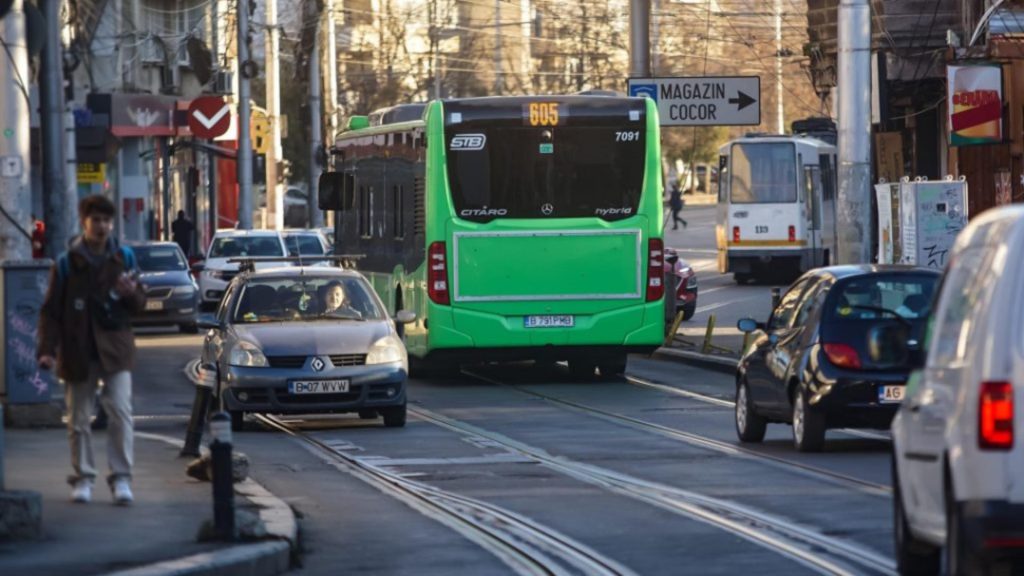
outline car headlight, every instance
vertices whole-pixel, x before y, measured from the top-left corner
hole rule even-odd
[[[400,363],[407,371],[408,367],[408,362],[406,350],[402,341],[396,335],[390,335],[376,341],[370,348],[366,360],[366,365],[374,365],[396,363]]]
[[[688,279],[687,284],[687,288],[696,288],[698,284],[697,277],[695,274]]]
[[[259,348],[254,344],[242,341],[237,344],[231,351],[229,357],[229,365],[233,366],[248,367],[268,367],[268,362],[265,356]]]
[[[190,296],[194,294],[195,290],[194,286],[190,284],[189,285],[177,286],[172,291],[174,295],[183,295]]]

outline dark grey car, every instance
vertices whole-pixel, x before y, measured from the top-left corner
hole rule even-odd
[[[222,407],[231,414],[233,428],[242,429],[244,413],[267,413],[358,412],[363,419],[383,416],[386,427],[404,427],[406,411],[407,354],[394,322],[410,322],[415,315],[401,310],[393,321],[367,280],[357,272],[335,268],[307,266],[243,272],[231,282],[214,319],[203,319],[199,325],[209,330],[204,342],[202,361],[209,369],[216,368],[218,394]]]
[[[140,279],[146,290],[147,298],[145,308],[133,317],[133,324],[137,326],[160,325],[178,325],[183,332],[192,333],[197,332],[198,299],[198,286],[190,274],[186,258],[178,245],[172,242],[145,242],[131,245],[140,271]]]

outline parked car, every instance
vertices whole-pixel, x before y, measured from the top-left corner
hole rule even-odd
[[[761,442],[769,422],[791,423],[795,448],[801,451],[821,451],[827,428],[840,427],[887,429],[901,402],[910,367],[906,359],[876,359],[868,353],[888,345],[883,338],[886,329],[897,326],[911,339],[921,341],[939,273],[930,269],[899,266],[858,265],[823,268],[808,271],[789,288],[765,325],[748,318],[738,321],[739,330],[756,335],[737,368],[735,423],[738,436],[742,442]]]
[[[282,234],[289,256],[322,256],[331,253],[331,246],[328,241],[318,229],[290,229],[282,231]]]
[[[215,305],[219,303],[229,283],[239,271],[239,264],[229,260],[247,257],[283,258],[288,254],[280,232],[271,230],[231,230],[217,230],[202,262],[193,267],[199,271],[199,284],[202,304]],[[280,263],[257,264],[257,267],[280,267]]]
[[[666,267],[672,277],[672,283],[667,284],[675,295],[675,309],[684,313],[683,320],[690,320],[695,313],[697,305],[698,287],[697,275],[692,267],[686,260],[679,257],[677,252],[671,248],[665,248]],[[669,322],[674,321],[670,318]]]
[[[216,392],[223,407],[230,413],[234,430],[242,429],[244,413],[358,412],[361,418],[383,417],[385,427],[404,427],[406,415],[407,352],[394,324],[413,322],[415,313],[400,310],[393,321],[368,281],[356,271],[306,266],[244,271],[233,279],[214,319],[202,319],[199,326],[209,329],[202,352],[203,366],[216,371]]]
[[[1018,574],[1024,570],[1024,443],[1014,437],[1024,422],[1024,299],[1024,263],[1013,255],[1024,251],[1024,208],[1016,206],[989,211],[975,219],[957,238],[931,319],[925,357],[908,385],[905,402],[892,424],[895,543],[899,568],[902,574],[938,574],[944,548],[947,574]],[[903,355],[913,351],[913,343],[897,338],[893,354]]]
[[[199,298],[198,286],[190,274],[186,257],[177,244],[172,242],[146,242],[131,244],[140,272],[140,279],[146,290],[146,303],[144,309],[133,316],[133,323],[138,326],[159,325],[176,325],[185,333],[196,333]]]

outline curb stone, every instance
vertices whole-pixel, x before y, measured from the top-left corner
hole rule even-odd
[[[669,360],[691,365],[701,368],[726,374],[735,374],[737,368],[739,363],[738,359],[717,356],[694,352],[662,347],[657,349],[653,355],[659,357],[668,358]]]
[[[218,550],[151,564],[113,573],[113,576],[275,576],[290,569],[291,555],[299,546],[297,521],[290,506],[253,479],[249,478],[235,485],[235,492],[246,499],[259,510],[259,516],[272,540],[257,543],[237,545]],[[180,448],[184,445],[184,441],[163,435],[136,431],[137,437],[158,441]]]

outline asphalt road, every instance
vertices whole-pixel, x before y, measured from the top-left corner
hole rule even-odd
[[[733,280],[732,274],[718,274],[715,232],[716,206],[686,206],[681,216],[689,223],[686,228],[672,229],[670,220],[666,227],[664,236],[666,246],[674,248],[697,271],[699,287],[698,302],[695,316],[682,325],[683,333],[690,336],[703,335],[710,316],[715,315],[716,333],[726,336],[726,343],[731,341],[728,337],[737,337],[736,323],[740,318],[749,317],[766,321],[771,309],[771,288],[775,286],[785,288],[781,285],[761,284],[737,286]]]
[[[771,426],[765,444],[740,447],[733,432],[732,378],[675,363],[633,357],[628,377],[583,383],[571,381],[564,366],[494,365],[467,368],[461,377],[410,381],[410,420],[404,429],[387,429],[377,420],[360,420],[355,416],[291,416],[249,421],[249,430],[235,435],[235,445],[253,458],[253,476],[300,512],[304,545],[302,574],[498,574],[559,572],[567,574],[719,574],[892,573],[888,442],[880,435],[830,431],[826,452],[799,456],[792,450],[788,426]],[[199,337],[151,335],[140,337],[140,368],[135,381],[139,418],[169,434],[182,434],[193,391],[181,373],[187,359],[198,355]]]

